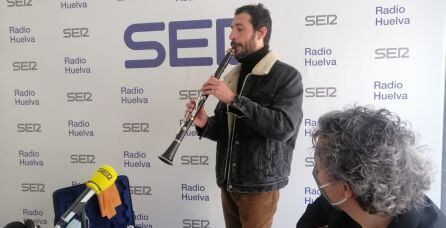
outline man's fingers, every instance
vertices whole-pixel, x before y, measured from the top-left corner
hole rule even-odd
[[[205,82],[203,86],[211,85],[215,85],[214,86],[219,84],[221,81],[220,81],[214,77],[212,77],[207,81]]]

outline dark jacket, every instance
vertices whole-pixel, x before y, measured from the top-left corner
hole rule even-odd
[[[339,228],[361,228],[361,226],[357,223],[346,213],[331,206],[323,196],[319,196],[312,204],[308,205],[306,211],[299,220],[295,228],[314,228],[318,227]],[[430,199],[426,196],[425,198],[427,206],[420,209],[412,209],[405,213],[401,214],[394,218],[387,228],[446,228],[446,217]]]
[[[264,192],[278,190],[287,184],[291,166],[291,162],[299,127],[302,119],[302,80],[298,71],[294,68],[277,60],[276,55],[270,51],[256,64],[251,73],[246,76],[241,92],[237,94],[233,102],[229,105],[219,102],[214,111],[215,115],[209,118],[207,124],[204,128],[197,128],[197,132],[201,136],[217,141],[216,158],[216,172],[217,184],[228,191],[239,192]],[[225,77],[225,81],[232,91],[236,91],[241,65],[236,65]]]

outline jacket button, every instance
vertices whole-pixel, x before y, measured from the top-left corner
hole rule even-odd
[[[239,141],[237,140],[235,140],[235,144],[238,145],[239,143]]]
[[[232,185],[229,185],[228,188],[231,189],[232,189]]]
[[[236,163],[232,163],[232,167],[236,167]]]

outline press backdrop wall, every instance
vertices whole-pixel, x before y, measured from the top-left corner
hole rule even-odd
[[[144,227],[224,227],[219,191],[214,179],[215,143],[205,139],[199,141],[192,127],[182,144],[172,166],[168,166],[157,159],[172,141],[182,121],[186,99],[198,97],[201,85],[214,72],[229,43],[230,25],[235,8],[252,1],[180,0],[154,1],[121,0],[107,1],[65,0],[59,1],[7,0],[0,3],[0,202],[0,226],[15,220],[30,218],[45,227],[51,227],[54,216],[51,194],[57,189],[85,182],[94,170],[104,164],[110,164],[120,174],[129,176],[137,225]],[[320,115],[331,110],[366,104],[387,108],[409,121],[421,144],[430,147],[429,155],[436,167],[435,180],[428,194],[438,205],[441,199],[441,174],[445,71],[445,22],[446,2],[442,0],[386,1],[378,0],[356,1],[352,0],[324,1],[283,0],[262,2],[270,9],[273,22],[271,48],[279,54],[281,60],[297,68],[302,73],[304,88],[304,117],[295,149],[289,185],[282,192],[273,227],[294,227],[307,205],[319,195],[311,173],[314,163],[312,155],[310,133]],[[212,97],[206,104],[206,110],[211,113],[217,101]]]

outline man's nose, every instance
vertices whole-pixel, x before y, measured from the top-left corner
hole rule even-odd
[[[235,33],[233,31],[232,29],[229,35],[229,39],[232,41],[235,41],[235,37],[236,37]]]

